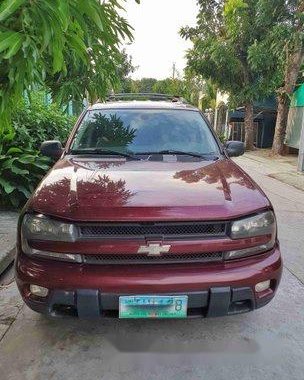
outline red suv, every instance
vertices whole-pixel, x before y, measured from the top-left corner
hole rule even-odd
[[[23,299],[29,307],[38,312],[53,315],[73,315],[82,318],[108,317],[131,318],[173,318],[222,316],[246,312],[266,305],[273,297],[279,285],[282,269],[275,217],[271,203],[262,191],[247,174],[229,158],[244,153],[243,142],[228,142],[223,146],[200,111],[177,98],[145,95],[140,101],[116,96],[105,103],[92,105],[80,117],[64,149],[58,141],[48,141],[42,144],[41,153],[59,160],[44,178],[23,210],[19,223],[16,266],[16,280]]]

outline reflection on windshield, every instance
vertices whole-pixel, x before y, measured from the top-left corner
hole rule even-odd
[[[80,126],[71,146],[73,150],[108,149],[119,152],[141,153],[142,152],[156,152],[170,150],[198,153],[199,154],[218,153],[218,146],[213,136],[200,113],[196,111],[182,110],[169,110],[122,109],[114,110],[90,111]]]
[[[125,125],[122,119],[115,114],[110,114],[108,115],[100,113],[94,113],[90,119],[85,122],[84,127],[80,127],[80,130],[76,137],[73,149],[104,148],[111,148],[115,147],[126,148],[134,139],[136,134],[136,130],[129,127],[129,125]]]

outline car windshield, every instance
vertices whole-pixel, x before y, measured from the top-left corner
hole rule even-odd
[[[202,116],[198,111],[184,110],[171,110],[159,109],[155,110],[147,109],[107,109],[103,110],[96,110],[88,112],[78,129],[71,146],[72,152],[92,152],[108,154],[113,154],[117,152],[136,154],[143,154],[165,152],[175,154],[186,152],[196,153],[204,155],[215,154],[219,154],[219,148],[212,134]]]

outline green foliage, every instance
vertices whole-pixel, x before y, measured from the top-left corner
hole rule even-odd
[[[153,91],[153,87],[157,82],[158,81],[154,78],[143,78],[139,80],[134,80],[131,87],[132,91],[130,92],[139,93],[152,93]]]
[[[118,49],[120,41],[125,38],[132,39],[131,29],[126,21],[118,12],[124,0],[109,0],[101,2],[97,0],[42,0],[38,1],[12,0],[3,0],[0,6],[0,133],[1,141],[12,140],[14,132],[10,123],[11,112],[15,103],[21,99],[25,91],[30,91],[34,86],[46,84],[51,89],[53,98],[62,103],[72,99],[78,101],[89,95],[89,100],[104,97],[112,87],[118,83],[116,71],[116,63],[121,57]]]
[[[215,108],[216,92],[216,87],[209,81],[204,80],[199,76],[188,70],[186,70],[184,78],[167,78],[162,80],[158,80],[154,78],[144,78],[140,80],[133,80],[130,78],[124,79],[124,87],[121,88],[122,92],[137,93],[144,92],[153,93],[166,94],[174,96],[174,95],[182,97],[195,106],[199,105],[202,109]],[[203,96],[201,99],[200,97],[203,92]]]
[[[251,56],[252,65],[258,66],[262,64],[262,57],[268,53],[268,58],[265,66],[271,69],[273,65],[281,75],[280,85],[276,88],[278,105],[278,112],[272,150],[273,155],[284,153],[284,140],[286,131],[288,110],[291,98],[296,86],[304,59],[304,0],[259,0],[257,5],[258,9],[258,16],[257,20],[261,25],[265,24],[266,32],[265,40],[258,43]]]
[[[170,78],[166,78],[166,79],[155,82],[152,88],[152,92],[163,94],[176,95],[183,96],[185,92],[185,84],[183,80],[176,78],[174,79]]]
[[[280,83],[282,72],[282,68],[272,56],[267,56],[266,47],[270,48],[269,41],[265,40],[267,36],[267,26],[260,19],[260,1],[250,0],[221,0],[212,5],[206,0],[201,0],[197,28],[183,28],[181,32],[183,37],[192,39],[195,47],[188,53],[188,64],[190,69],[206,78],[210,78],[215,85],[223,91],[228,92],[231,96],[230,100],[233,105],[242,105],[249,101],[262,99],[270,95]]]
[[[67,139],[68,135],[76,120],[76,118],[71,116],[67,116],[63,111],[56,103],[46,104],[45,99],[45,93],[41,92],[38,92],[31,94],[31,102],[24,100],[18,103],[12,115],[12,123],[15,133],[13,144],[24,149],[30,149],[37,150],[42,142],[46,140],[58,140],[64,143]]]
[[[297,82],[297,86],[299,86],[303,84],[304,84],[304,63],[303,63],[300,70]]]
[[[204,81],[200,76],[194,75],[189,71],[186,70],[184,79],[177,78],[173,79],[169,78],[162,80],[156,82],[153,87],[153,92],[172,95],[177,95],[182,97],[195,106],[199,106],[200,108],[204,110],[208,108],[215,108],[216,93],[216,89],[210,80]]]
[[[85,131],[89,133],[93,130],[98,131],[98,135],[102,136],[101,140],[98,139],[96,143],[96,147],[100,146],[103,147],[119,147],[126,146],[132,142],[137,131],[129,126],[126,127],[121,119],[115,115],[106,116],[98,113],[94,116],[92,120],[88,121]],[[86,136],[81,136],[82,140]]]
[[[0,206],[17,208],[22,207],[50,166],[50,159],[38,155],[38,152],[12,146],[4,149],[0,155]]]
[[[41,143],[46,140],[57,139],[64,143],[75,121],[75,117],[71,117],[64,114],[63,109],[54,103],[46,105],[44,92],[35,92],[31,94],[31,102],[24,99],[17,104],[12,114],[12,124],[14,131],[14,137],[13,141],[9,143],[5,143],[0,146],[0,207],[10,207],[17,208],[23,206],[33,191],[52,163],[50,159],[39,155],[38,150]]]
[[[302,0],[199,0],[198,3],[200,8],[197,21],[197,26],[193,28],[186,27],[181,30],[182,37],[193,40],[194,46],[188,53],[188,66],[193,72],[211,80],[221,90],[229,93],[232,105],[242,105],[249,101],[263,99],[274,93],[283,83],[290,54],[298,44],[300,38],[304,41],[303,19],[304,15],[304,6]]]
[[[258,41],[253,45],[249,54],[250,63],[254,68],[264,66],[267,71],[274,72],[277,77],[276,81],[280,86],[284,87],[286,79],[291,80],[290,75],[292,70],[297,69],[294,77],[298,76],[301,65],[300,63],[293,62],[294,55],[298,50],[302,50],[302,59],[300,56],[300,61],[304,59],[304,2],[300,0],[259,0],[257,4],[257,21],[258,25],[263,25],[265,29],[265,35],[263,40]],[[279,94],[285,92],[290,96],[294,89],[294,84],[290,86],[290,82],[285,89],[281,88],[277,89]],[[285,90],[289,87],[289,93]]]
[[[295,46],[300,47],[299,41],[304,35],[300,17],[295,15],[300,8],[300,4],[304,4],[302,0],[199,0],[198,3],[200,8],[195,29],[187,27],[181,30],[181,35],[185,38],[192,39],[193,47],[187,54],[189,69],[198,75],[210,80],[222,91],[230,94],[229,100],[231,107],[245,105],[245,143],[247,149],[253,149],[253,122],[252,113],[253,101],[265,99],[280,88],[289,69],[293,70],[294,66],[288,57],[288,48]],[[293,89],[290,85],[287,90],[292,93]],[[285,82],[292,82],[292,76]]]
[[[211,80],[210,79],[205,81],[204,80],[203,95],[203,96],[201,100],[201,109],[203,110],[210,109],[215,110],[216,106],[217,87],[213,84]]]
[[[199,107],[201,110],[212,109],[214,110],[216,106],[217,87],[213,84],[211,80],[206,80],[202,78],[202,76],[196,74],[187,68],[185,71],[184,84],[184,88],[183,97],[192,104]]]
[[[133,65],[132,57],[127,54],[125,49],[124,48],[121,52],[119,61],[116,69],[117,75],[119,79],[119,85],[117,88],[118,92],[124,93],[128,93],[132,92],[132,86],[133,82],[131,78],[130,79],[130,74],[135,72],[137,68],[137,67]]]

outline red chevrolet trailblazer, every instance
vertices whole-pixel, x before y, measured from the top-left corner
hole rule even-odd
[[[16,280],[25,303],[34,311],[55,316],[70,315],[82,318],[111,317],[118,318],[173,318],[225,316],[251,311],[267,304],[274,296],[279,284],[282,270],[275,216],[271,203],[263,192],[245,172],[229,158],[244,153],[243,142],[230,141],[223,146],[200,111],[175,97],[141,94],[135,100],[129,95],[112,96],[108,102],[91,106],[81,115],[63,149],[59,141],[47,141],[42,144],[41,153],[58,160],[40,184],[23,210],[19,220],[16,268]]]

